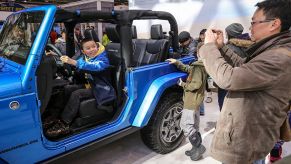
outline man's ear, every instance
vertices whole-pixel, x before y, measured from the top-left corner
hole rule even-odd
[[[281,26],[282,28],[281,24],[282,26],[281,21],[281,20],[277,18],[272,22],[272,23],[270,31],[279,31],[280,33],[281,30]]]

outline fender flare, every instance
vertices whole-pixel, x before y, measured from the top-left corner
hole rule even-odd
[[[132,126],[141,127],[146,126],[152,115],[154,111],[156,106],[160,100],[161,96],[166,89],[172,86],[176,85],[179,78],[184,78],[188,75],[187,74],[182,72],[174,72],[176,73],[171,73],[160,77],[154,80],[150,86],[138,111],[136,115],[132,124]]]

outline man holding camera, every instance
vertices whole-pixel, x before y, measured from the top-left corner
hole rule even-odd
[[[228,91],[216,128],[211,147],[211,154],[214,158],[227,164],[238,163],[257,163],[266,157],[280,137],[280,128],[287,119],[287,113],[289,109],[289,102],[291,98],[291,34],[289,30],[291,23],[291,0],[266,0],[256,4],[257,8],[253,15],[250,29],[252,40],[256,42],[247,50],[248,56],[246,59],[242,59],[229,48],[223,44],[223,32],[219,30],[215,30],[215,34],[210,28],[206,31],[205,44],[199,51],[207,72],[214,80],[218,86]]]

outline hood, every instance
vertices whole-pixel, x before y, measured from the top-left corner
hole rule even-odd
[[[231,38],[233,39],[229,39],[228,43],[229,41],[229,43],[234,45],[238,47],[248,48],[249,47],[253,44],[254,44],[254,42],[250,40],[241,39],[235,38]]]
[[[99,46],[98,51],[96,56],[97,56],[105,51],[105,48],[101,43],[97,42]]]
[[[5,67],[0,70],[0,98],[10,97],[13,96],[18,95],[20,94],[22,90],[21,83],[20,74]]]

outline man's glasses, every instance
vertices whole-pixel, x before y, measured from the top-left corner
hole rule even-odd
[[[274,20],[276,19],[265,19],[267,20],[259,21],[253,21],[252,20],[251,25],[253,25],[261,23],[269,22]]]

